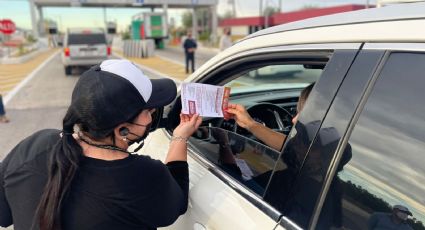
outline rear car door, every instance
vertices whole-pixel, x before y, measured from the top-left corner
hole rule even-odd
[[[189,156],[190,183],[189,206],[188,212],[174,224],[166,229],[274,229],[283,214],[282,203],[276,203],[266,199],[267,182],[276,170],[283,167],[280,161],[280,152],[271,149],[257,141],[246,137],[241,132],[233,133],[227,133],[233,152],[239,152],[235,160],[242,164],[234,164],[232,168],[223,163],[226,158],[221,157],[225,145],[218,144],[218,139],[213,137],[203,130],[199,130],[199,134],[204,138],[192,137],[189,141]],[[235,90],[242,84],[247,84],[260,75],[275,81],[276,76],[289,73],[274,74],[285,67],[290,66],[290,77],[299,73],[304,74],[296,65],[313,68],[320,63],[325,63],[326,67],[319,76],[316,89],[312,92],[317,95],[312,101],[307,104],[303,113],[305,118],[320,123],[327,112],[333,98],[352,63],[361,44],[315,44],[311,45],[274,47],[249,51],[243,54],[239,53],[206,71],[197,78],[197,82],[219,85],[231,84]],[[266,102],[293,109],[296,105],[299,90],[308,84],[304,83],[297,88],[274,92],[277,89],[262,91],[253,94],[254,102],[243,97],[244,93],[237,93],[230,99],[247,105]],[[153,155],[155,158],[164,159],[167,151],[170,134],[171,130],[158,130],[147,139],[142,153]],[[233,130],[234,126],[229,127],[222,123],[217,128],[217,123],[211,122],[206,128]],[[168,115],[170,123],[179,112],[178,99],[174,109]],[[251,177],[256,177],[258,172],[262,173],[261,177],[266,183],[252,183]],[[308,147],[313,139],[309,139],[305,143],[302,154],[306,154]],[[311,129],[313,138],[320,126],[316,126]],[[234,171],[250,172],[244,175],[236,175]],[[288,220],[291,224],[290,228],[297,228],[297,224]],[[289,196],[291,191],[286,191],[282,196]],[[305,75],[315,77],[308,70]],[[319,196],[319,190],[313,196]],[[237,92],[244,92],[238,88]],[[233,145],[243,146],[238,148]],[[276,98],[271,97],[276,94]]]
[[[381,53],[382,57],[374,71],[368,75],[369,80],[362,89],[358,87],[357,80],[360,75],[350,75],[342,87],[333,106],[333,116],[329,116],[324,122],[330,127],[335,127],[342,135],[336,149],[336,154],[332,156],[326,182],[323,186],[322,197],[316,202],[316,213],[310,224],[310,229],[322,229],[324,223],[328,222],[329,211],[333,211],[338,218],[338,227],[348,229],[425,229],[425,203],[423,197],[425,190],[423,184],[425,177],[424,164],[425,134],[425,105],[423,101],[425,94],[424,88],[425,82],[424,74],[425,70],[425,44],[421,43],[381,44],[365,44],[363,51],[369,53]],[[353,102],[353,97],[360,102],[350,112],[345,106],[347,102]],[[324,207],[331,200],[340,204],[332,209]],[[336,120],[345,120],[346,122],[332,122]],[[344,156],[349,152],[351,157]]]
[[[370,76],[376,72],[384,55],[384,51],[366,51],[362,50],[356,57],[338,91],[337,95],[332,98],[331,105],[326,112],[324,121],[319,124],[313,119],[309,119],[307,111],[301,113],[297,125],[300,130],[307,130],[302,132],[306,136],[312,139],[311,145],[309,146],[300,170],[289,197],[285,204],[281,207],[284,217],[280,222],[280,226],[283,230],[291,224],[288,220],[295,222],[300,226],[305,229],[317,227],[317,229],[330,229],[333,227],[339,227],[341,221],[340,209],[341,205],[339,181],[335,181],[329,174],[329,169],[333,167],[337,170],[341,171],[346,163],[351,159],[351,153],[350,149],[341,152],[338,161],[339,165],[335,165],[336,151],[341,148],[346,130],[355,111],[370,80]],[[326,86],[319,83],[316,88],[317,92],[312,92],[311,99],[318,98],[324,93],[320,93]],[[320,200],[323,186],[328,186],[330,197],[326,202]],[[319,221],[315,220],[317,210],[321,210],[323,214],[323,218]],[[302,142],[303,135],[296,135],[293,143]],[[307,101],[306,108],[311,102],[316,106],[321,104],[311,100]],[[311,126],[318,131],[313,135],[311,135]],[[290,146],[286,146],[283,152],[292,152],[287,150]],[[274,178],[271,181],[280,179]],[[320,206],[317,204],[322,201]],[[340,92],[346,92],[344,95]]]

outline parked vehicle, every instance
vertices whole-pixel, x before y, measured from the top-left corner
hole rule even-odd
[[[425,229],[425,203],[424,199],[425,163],[424,153],[425,147],[425,30],[421,29],[425,24],[425,3],[414,3],[338,14],[286,24],[263,30],[249,36],[208,61],[185,81],[232,87],[230,101],[246,106],[252,117],[270,128],[289,135],[281,151],[276,151],[263,144],[233,121],[216,118],[204,118],[202,126],[188,141],[189,147],[190,190],[189,209],[176,223],[166,229],[305,229],[369,229],[371,223],[379,216],[391,221],[398,217],[398,223],[416,229]],[[164,110],[164,127],[149,136],[141,153],[165,160],[171,133],[178,121],[182,101],[178,97],[175,102]],[[316,83],[294,127],[291,122],[301,90],[311,82]],[[227,146],[221,143],[216,133],[222,133],[228,140]],[[227,153],[223,151],[223,147],[231,147]]]
[[[71,75],[73,67],[86,66],[91,66],[97,64],[110,57],[111,53],[111,47],[107,44],[106,34],[103,29],[97,28],[82,28],[80,29],[68,29],[64,37],[62,57],[62,61],[64,65],[66,75]]]

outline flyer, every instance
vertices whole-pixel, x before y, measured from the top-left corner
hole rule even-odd
[[[230,94],[230,87],[219,86],[197,83],[182,83],[181,90],[182,114],[198,114],[204,117],[223,117],[227,119],[231,116],[223,110],[227,108]]]

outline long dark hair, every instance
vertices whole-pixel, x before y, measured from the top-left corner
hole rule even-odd
[[[61,222],[61,208],[71,186],[73,179],[77,172],[82,154],[82,149],[71,134],[74,132],[74,126],[77,125],[81,130],[90,134],[95,139],[99,139],[113,136],[113,129],[100,130],[99,127],[90,127],[97,122],[88,121],[86,117],[81,118],[77,112],[70,106],[63,120],[63,130],[62,137],[54,147],[53,153],[51,154],[48,166],[49,171],[47,184],[46,184],[36,212],[36,217],[40,230],[58,230],[62,229]],[[93,116],[91,119],[95,119]]]

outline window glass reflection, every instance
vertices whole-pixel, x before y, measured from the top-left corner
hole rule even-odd
[[[349,140],[352,151],[352,159],[337,176],[341,182],[343,194],[342,203],[342,224],[345,229],[424,229],[425,213],[425,187],[423,183],[425,179],[425,153],[425,107],[422,102],[425,97],[425,92],[423,88],[425,80],[423,76],[425,63],[425,55],[421,54],[395,53],[390,56],[379,77]],[[325,199],[331,199],[330,195]],[[321,219],[326,217],[320,215]]]
[[[278,152],[264,145],[233,132],[224,129],[213,127],[204,127],[199,128],[195,134],[190,138],[190,142],[197,152],[201,154],[224,171],[261,196],[263,195],[266,186],[279,155]],[[282,169],[286,167],[284,164],[279,164],[275,167]]]

